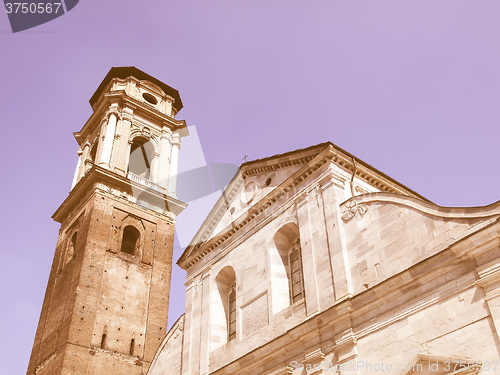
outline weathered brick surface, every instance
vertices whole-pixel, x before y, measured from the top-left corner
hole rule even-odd
[[[40,324],[41,344],[37,354],[37,365],[55,353],[63,355],[68,365],[60,370],[55,370],[56,360],[47,366],[54,373],[63,373],[69,368],[85,369],[82,374],[134,373],[141,374],[151,361],[165,333],[167,322],[168,294],[170,279],[174,226],[159,215],[115,199],[108,194],[96,193],[83,206],[77,225],[71,224],[71,228],[82,232],[82,239],[78,240],[74,257],[59,274],[53,271],[49,283],[53,290],[48,289],[43,314],[48,317]],[[140,229],[142,241],[137,256],[121,253],[120,249],[123,227],[132,223]],[[63,223],[60,245],[56,251],[55,259],[60,259],[70,231],[65,230]],[[106,334],[104,349],[100,350],[103,334]],[[134,339],[134,353],[130,355],[131,340]],[[82,352],[77,348],[87,348]]]
[[[70,194],[52,217],[62,224],[27,374],[93,374],[143,374],[148,368],[166,332],[175,219],[176,215],[186,206],[175,199],[175,187],[168,178],[177,174],[177,155],[182,137],[188,134],[185,122],[174,119],[180,107],[173,97],[178,98],[178,92],[157,80],[155,84],[148,81],[151,77],[134,67],[112,68],[93,103],[93,114],[75,137],[80,148],[80,156]],[[126,226],[133,226],[139,237],[131,250],[121,251]],[[147,148],[143,155],[146,170],[130,162],[136,147]],[[145,93],[158,99],[156,105],[145,99]]]

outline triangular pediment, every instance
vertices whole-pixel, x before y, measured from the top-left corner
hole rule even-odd
[[[242,164],[233,178],[221,195],[189,245],[177,263],[182,267],[187,267],[205,255],[249,222],[258,212],[262,212],[262,205],[273,203],[277,199],[272,195],[282,195],[293,185],[308,178],[318,166],[327,165],[332,165],[332,174],[339,184],[345,184],[347,190],[352,190],[348,187],[355,177],[358,184],[352,193],[357,194],[380,191],[398,193],[418,198],[427,201],[426,199],[367,164],[331,143],[325,143],[249,162]],[[212,249],[205,249],[198,255],[199,249],[209,244]]]
[[[292,176],[320,153],[322,149],[311,148],[245,163],[241,166],[223,192],[199,230],[191,242],[190,246],[206,242],[223,232],[234,223],[237,218],[245,215],[261,200],[270,194],[286,180]]]

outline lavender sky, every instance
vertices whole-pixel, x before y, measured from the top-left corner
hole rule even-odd
[[[76,162],[77,145],[71,133],[80,130],[92,112],[87,102],[111,66],[134,65],[179,90],[185,106],[177,117],[195,126],[207,161],[240,164],[246,153],[250,161],[329,140],[442,206],[484,206],[499,200],[500,78],[500,2],[496,0],[369,0],[347,1],[328,0],[148,1],[82,0],[71,12],[47,24],[12,35],[5,12],[0,11],[0,52],[1,56],[0,119],[3,140],[0,152],[2,167],[1,194],[3,198],[1,222],[0,317],[0,361],[4,374],[25,374],[48,278],[59,227],[50,217],[68,194]],[[172,288],[170,325],[184,310],[182,271],[176,270]],[[180,155],[184,168],[195,158],[187,146]],[[182,250],[177,245],[176,258]]]

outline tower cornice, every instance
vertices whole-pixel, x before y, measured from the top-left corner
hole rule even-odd
[[[165,189],[157,185],[153,187],[147,186],[140,182],[131,180],[99,166],[95,164],[71,191],[65,200],[52,216],[55,221],[62,223],[76,205],[90,192],[99,188],[99,183],[103,184],[102,187],[107,187],[108,192],[119,194],[121,198],[129,200],[133,203],[138,204],[138,196],[143,204],[139,205],[146,209],[152,210],[161,215],[168,216],[172,213],[176,216],[186,208],[187,204],[167,194]]]

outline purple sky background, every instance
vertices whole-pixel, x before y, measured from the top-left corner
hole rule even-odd
[[[327,141],[331,141],[443,207],[488,205],[500,199],[498,166],[500,131],[500,2],[496,0],[470,1],[457,0],[261,1],[196,1],[109,1],[82,0],[71,12],[47,24],[12,35],[5,11],[0,11],[0,44],[2,80],[0,94],[0,123],[4,139],[0,151],[2,171],[1,194],[3,198],[1,223],[0,318],[0,361],[4,374],[25,374],[48,278],[59,227],[50,217],[68,194],[77,158],[77,145],[71,133],[80,130],[92,112],[88,100],[111,67],[134,65],[179,90],[185,107],[177,117],[196,127],[207,161],[240,164],[245,153],[252,160]],[[184,310],[183,272],[176,270],[172,288],[170,326]],[[180,156],[183,164],[190,158],[184,149]]]

